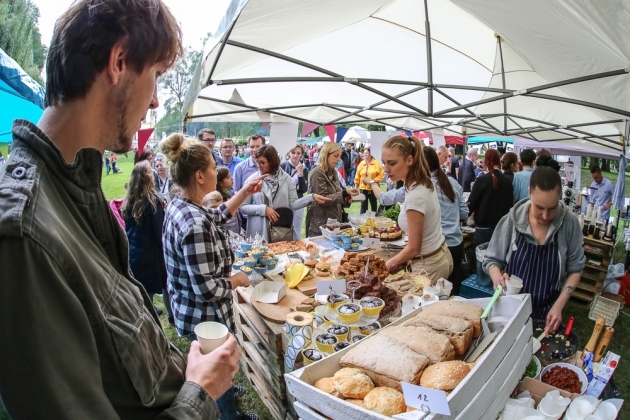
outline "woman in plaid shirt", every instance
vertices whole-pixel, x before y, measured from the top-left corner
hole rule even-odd
[[[218,227],[231,218],[248,196],[261,190],[262,177],[255,179],[238,191],[232,198],[215,209],[202,207],[203,196],[216,189],[216,164],[208,147],[192,139],[185,139],[182,134],[173,134],[161,143],[161,150],[170,162],[170,172],[173,180],[181,189],[180,194],[171,201],[166,212],[163,230],[164,253],[168,277],[167,286],[174,314],[176,330],[180,336],[195,340],[194,327],[203,321],[217,321],[223,323],[234,333],[232,307],[232,288],[249,285],[248,276],[241,272],[230,276],[234,255],[225,235]]]

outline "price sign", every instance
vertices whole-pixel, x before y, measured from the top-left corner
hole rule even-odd
[[[331,292],[331,287],[334,292],[338,294],[342,294],[346,292],[346,280],[334,280],[330,281],[317,281],[317,295],[329,295]]]
[[[363,238],[363,245],[371,249],[374,249],[379,247],[380,243],[380,239],[376,238]]]
[[[446,415],[450,415],[450,409],[448,405],[446,394],[444,391],[437,390],[423,387],[404,382],[401,382],[406,405],[427,412]]]

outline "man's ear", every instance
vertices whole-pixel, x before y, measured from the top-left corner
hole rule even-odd
[[[126,51],[120,42],[118,42],[111,48],[109,59],[106,70],[112,84],[116,85],[120,83],[121,79],[127,68],[126,61]]]

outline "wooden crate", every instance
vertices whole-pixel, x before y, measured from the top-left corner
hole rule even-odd
[[[445,416],[417,411],[396,416],[402,418],[427,419],[466,418],[481,418],[481,416],[464,416],[464,412],[483,414],[491,405],[495,399],[506,401],[530,360],[532,348],[531,341],[533,329],[530,319],[531,309],[530,295],[517,295],[501,298],[495,303],[489,322],[490,330],[498,332],[498,336],[477,361],[472,371],[448,397],[451,416]],[[331,396],[315,388],[312,384],[320,378],[332,376],[340,367],[338,362],[349,347],[311,365],[285,375],[288,391],[299,402],[294,405],[302,418],[318,419],[320,415],[334,419],[363,420],[371,420],[382,419],[386,417]],[[483,307],[489,302],[489,298],[468,300]],[[396,325],[417,314],[422,309],[418,309],[392,324]],[[486,385],[492,392],[482,393],[478,391]],[[309,417],[304,407],[317,414],[313,417]],[[504,384],[513,382],[511,389]]]
[[[234,312],[236,328],[236,336],[242,356],[240,362],[241,368],[258,393],[261,399],[270,411],[275,419],[297,419],[297,415],[288,396],[284,379],[284,350],[288,341],[282,325],[269,322],[263,319],[250,303],[251,293],[250,289],[239,287],[234,292]]]
[[[597,295],[601,293],[611,259],[612,251],[615,245],[611,242],[595,239],[591,235],[584,237],[584,252],[587,261],[581,278],[572,297],[583,301],[589,305]]]

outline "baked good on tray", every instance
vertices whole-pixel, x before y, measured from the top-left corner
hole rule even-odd
[[[348,398],[363,399],[374,387],[374,383],[367,374],[360,369],[349,367],[341,369],[334,374],[334,385],[336,390]]]
[[[429,327],[436,332],[445,336],[449,339],[454,348],[456,355],[464,355],[472,343],[473,327],[469,321],[452,317],[439,315],[433,315],[424,310],[414,317],[404,322],[402,326],[422,326]]]
[[[435,364],[427,368],[423,373],[419,384],[424,387],[450,392],[456,388],[458,384],[462,381],[471,370],[471,366],[462,361],[455,360],[453,361],[448,361]]]
[[[383,336],[377,335],[361,341],[343,355],[339,362],[340,366],[359,368],[363,370],[373,381],[378,386],[387,386],[402,391],[400,381],[418,384],[423,371],[431,363],[428,358],[415,352],[405,345],[396,340]]]
[[[412,350],[427,357],[433,363],[455,359],[455,350],[448,337],[440,334],[428,327],[422,326],[391,326],[380,331],[379,335],[391,338],[404,344]]]
[[[397,390],[389,387],[376,387],[367,394],[364,399],[364,406],[365,408],[376,412],[386,416],[391,416],[405,412],[407,408],[403,394]]]
[[[334,377],[325,377],[327,378],[322,378],[315,382],[314,386],[319,389],[323,391],[336,397],[344,399],[345,397],[344,395],[337,391],[334,385]]]
[[[423,313],[448,316],[466,320],[471,322],[474,328],[473,335],[474,338],[478,337],[481,333],[481,324],[480,319],[484,309],[477,305],[465,302],[448,300],[446,301],[442,301],[429,306],[423,310]]]

